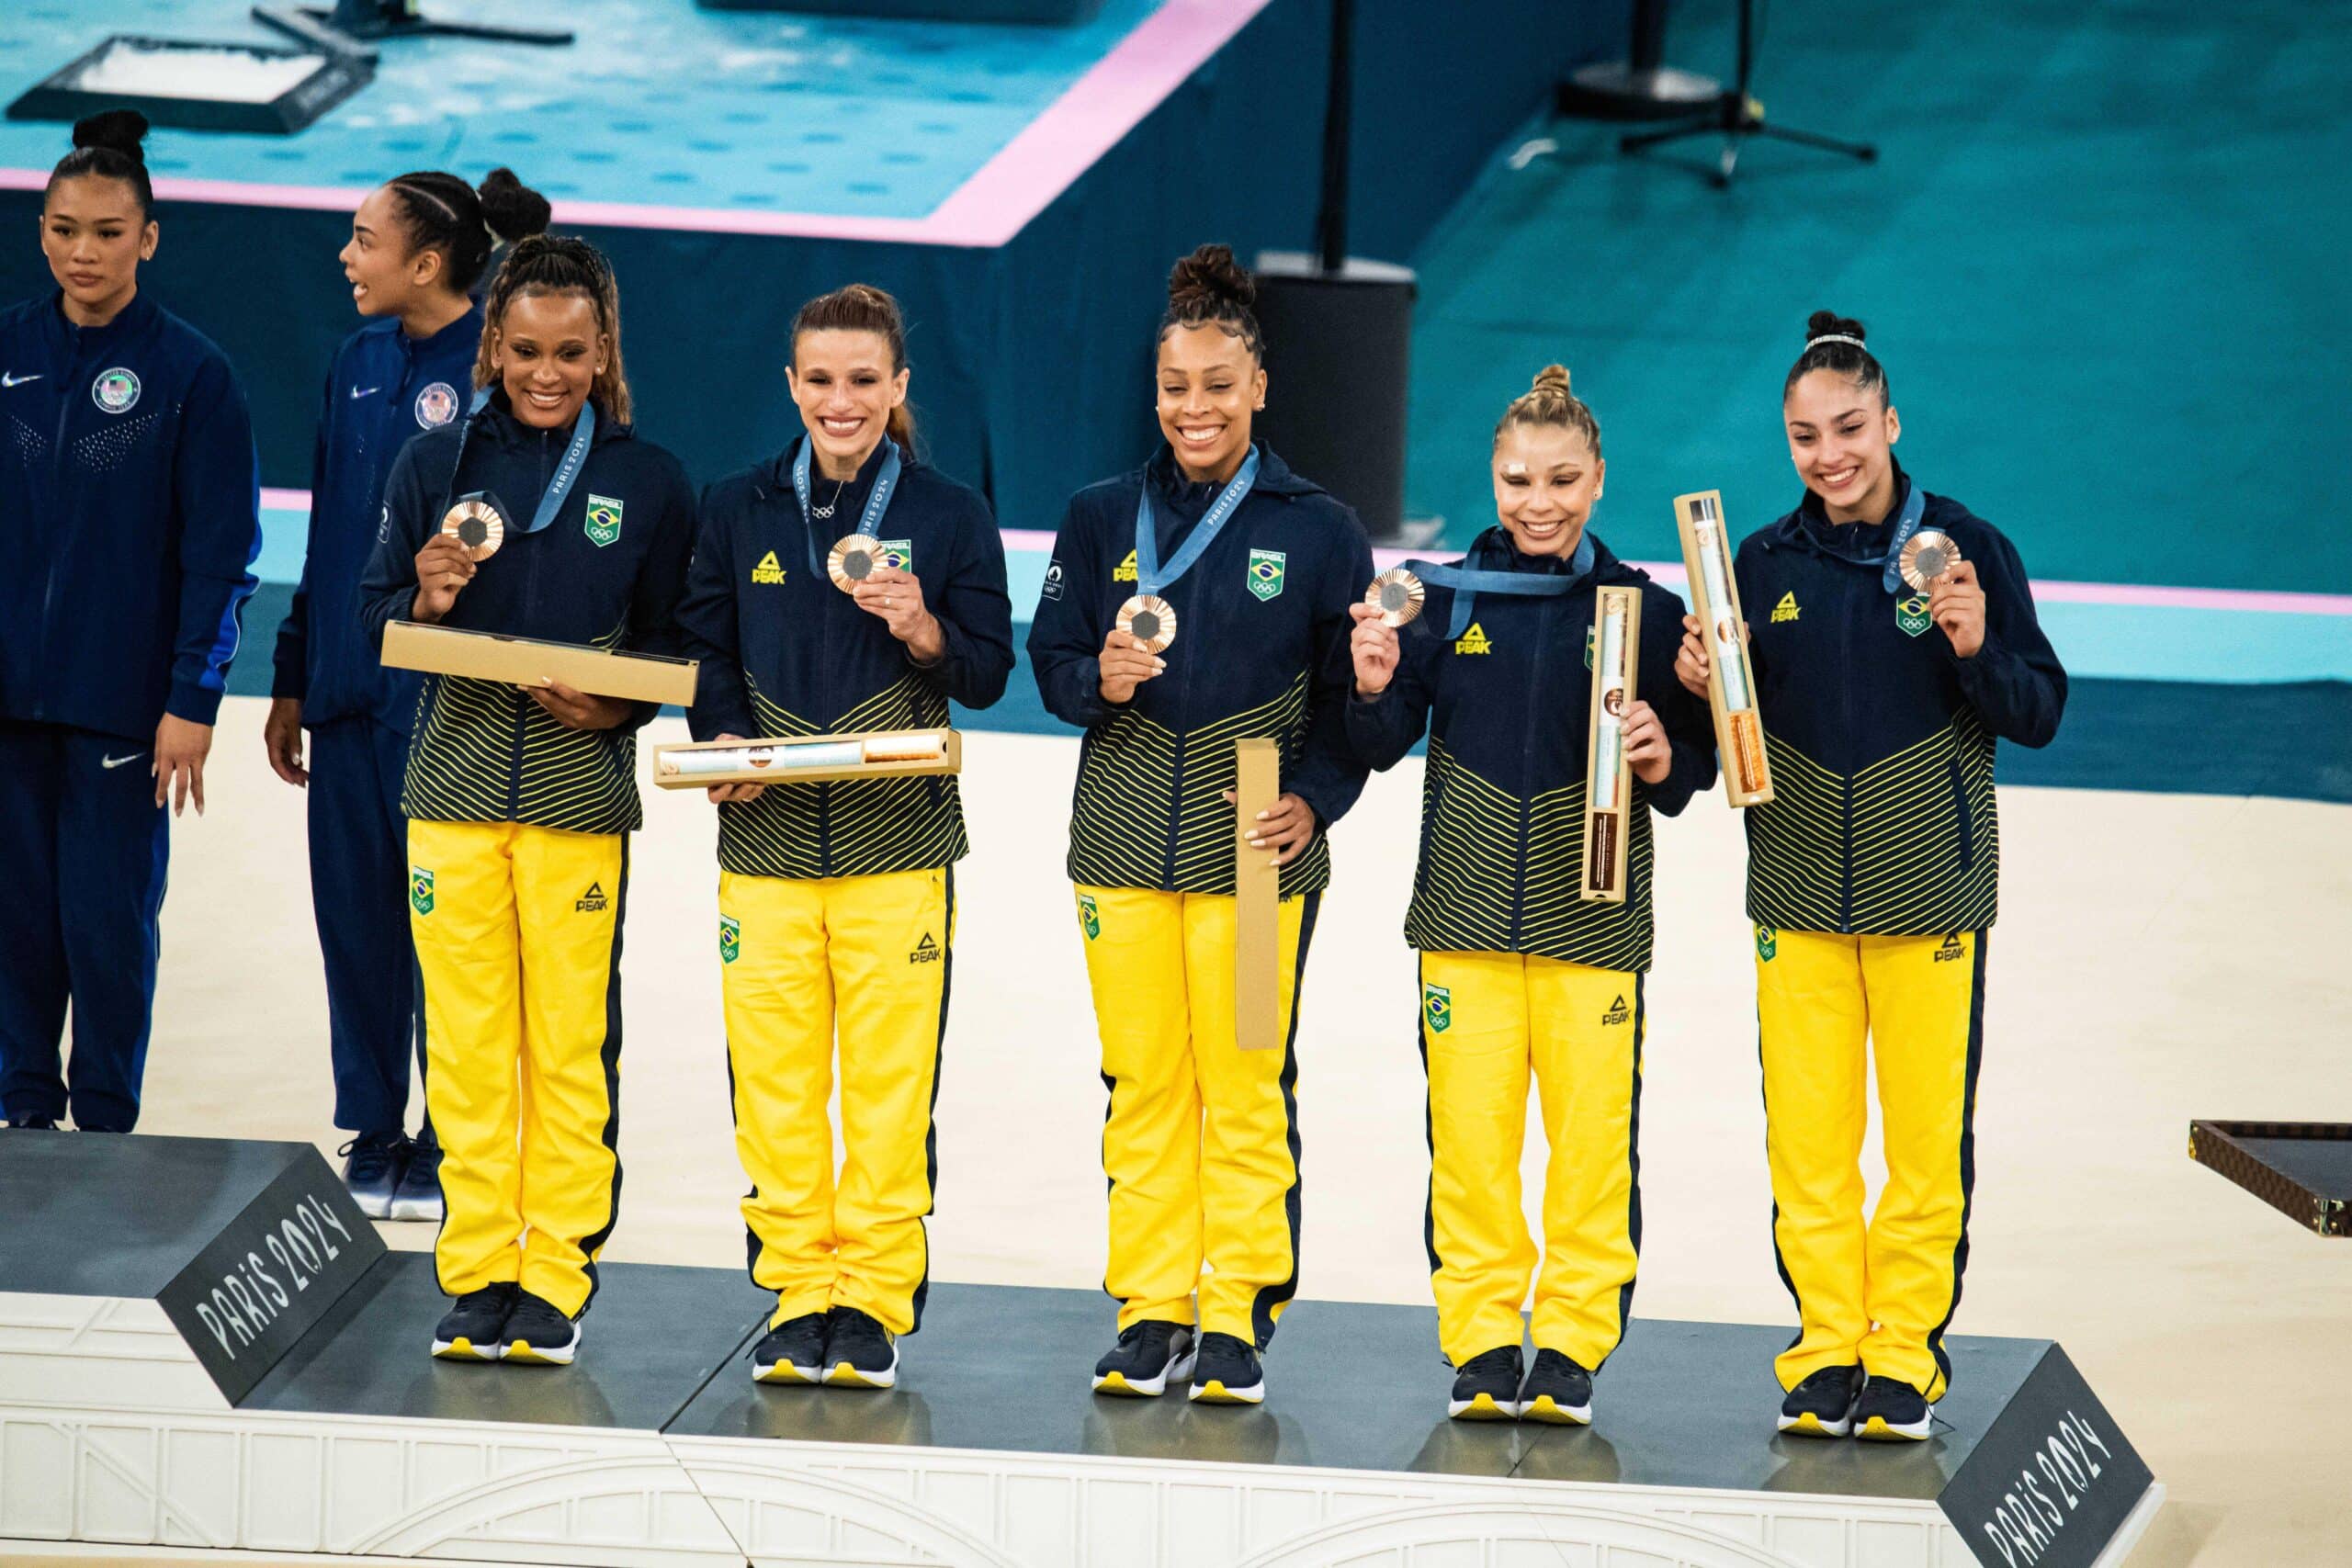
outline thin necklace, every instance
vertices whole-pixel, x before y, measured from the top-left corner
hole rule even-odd
[[[811,505],[811,510],[814,516],[820,519],[829,520],[833,516],[848,481],[838,481],[832,500],[821,506]]]

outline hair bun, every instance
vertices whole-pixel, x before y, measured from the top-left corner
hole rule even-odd
[[[1181,313],[1197,308],[1214,314],[1225,308],[1247,309],[1253,303],[1258,288],[1252,276],[1237,262],[1229,245],[1205,243],[1176,263],[1168,280],[1170,309]]]
[[[1571,377],[1566,367],[1555,363],[1546,367],[1535,376],[1531,385],[1531,391],[1537,393],[1551,393],[1565,397],[1571,394]]]
[[[1867,338],[1864,326],[1860,321],[1840,316],[1832,311],[1824,310],[1812,312],[1808,320],[1806,334],[1807,341],[1829,334],[1848,336],[1860,340]]]
[[[73,128],[73,145],[77,148],[108,149],[144,164],[142,144],[151,126],[146,117],[137,110],[118,108],[102,111],[76,121]]]
[[[509,243],[545,232],[551,217],[551,208],[545,196],[523,185],[512,169],[503,166],[492,170],[478,189],[486,225],[501,241]]]

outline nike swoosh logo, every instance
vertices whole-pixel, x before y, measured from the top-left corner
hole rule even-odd
[[[107,770],[112,770],[139,760],[145,753],[136,751],[120,757],[104,756],[101,760],[101,767]]]
[[[371,395],[381,389],[379,386],[363,389],[356,387],[350,389],[350,396],[352,400],[356,400]]]
[[[0,388],[12,388],[43,378],[46,373],[35,373],[30,375],[19,376],[10,373],[0,373]]]

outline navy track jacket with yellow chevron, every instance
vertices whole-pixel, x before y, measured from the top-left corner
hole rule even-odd
[[[679,652],[675,612],[693,545],[694,494],[673,455],[600,416],[590,451],[562,507],[542,531],[524,532],[566,452],[572,430],[543,431],[516,421],[499,392],[479,414],[418,435],[402,449],[387,480],[384,525],[359,591],[370,644],[379,651],[386,625],[410,616],[417,582],[413,560],[456,496],[483,491],[496,497],[509,523],[501,548],[482,563],[442,624],[454,628],[666,655]],[[588,834],[628,832],[642,824],[635,772],[635,732],[657,709],[643,704],[633,719],[612,730],[573,730],[560,724],[521,689],[500,682],[436,675],[424,678],[412,730],[402,810],[411,819],[521,823]]]
[[[1361,597],[1374,572],[1368,541],[1352,511],[1261,446],[1258,479],[1207,551],[1162,594],[1176,610],[1179,634],[1164,656],[1168,670],[1138,686],[1126,705],[1107,704],[1099,692],[1099,655],[1120,605],[1137,591],[1132,548],[1142,486],[1153,486],[1161,560],[1170,560],[1223,487],[1184,482],[1165,446],[1143,468],[1082,490],[1069,502],[1027,644],[1045,706],[1084,731],[1071,826],[1068,873],[1079,884],[1216,894],[1233,892],[1233,810],[1220,797],[1235,782],[1235,740],[1266,736],[1282,743],[1282,787],[1304,798],[1326,830],[1355,803],[1366,772],[1346,747],[1341,712],[1351,687],[1348,606]],[[1283,895],[1318,891],[1329,883],[1328,834],[1319,831],[1306,852],[1282,871]]]
[[[1955,500],[1925,494],[1923,526],[1945,531],[1975,569],[1986,598],[1986,633],[1980,651],[1964,660],[1927,616],[1927,595],[1883,586],[1888,524],[1833,525],[1810,492],[1798,509],[1742,541],[1734,566],[1746,617],[1776,798],[1745,813],[1749,846],[1747,914],[1759,924],[1781,929],[1881,935],[1927,935],[1989,927],[1996,916],[1999,835],[1994,787],[1996,738],[2039,748],[2054,738],[2066,697],[2067,678],[2038,622],[2025,570],[2009,540]],[[1911,481],[1898,470],[1897,514]]]
[[[1405,926],[1408,942],[1418,950],[1517,953],[1634,973],[1650,967],[1653,932],[1651,811],[1673,817],[1715,777],[1709,712],[1675,678],[1672,666],[1681,635],[1682,602],[1590,535],[1592,565],[1567,592],[1549,597],[1478,593],[1467,626],[1454,637],[1455,590],[1431,583],[1422,615],[1401,630],[1398,670],[1379,697],[1347,704],[1347,736],[1357,755],[1375,769],[1395,765],[1430,728],[1419,865]],[[1629,895],[1622,904],[1585,903],[1577,898],[1589,732],[1591,635],[1600,585],[1639,586],[1643,606],[1635,694],[1657,712],[1672,754],[1668,777],[1654,787],[1635,777],[1628,846]],[[1462,564],[1475,570],[1557,576],[1572,573],[1568,559],[1521,556],[1498,526],[1476,539]]]
[[[763,738],[945,727],[951,701],[984,709],[1001,697],[1013,660],[1004,552],[993,518],[981,497],[901,451],[904,466],[876,536],[900,547],[945,639],[940,661],[919,668],[879,617],[858,606],[819,565],[836,539],[855,530],[884,457],[881,446],[836,497],[831,480],[812,477],[813,500],[834,506],[831,520],[805,521],[791,479],[798,441],[775,458],[713,483],[703,499],[697,550],[679,616],[689,653],[703,661],[690,725],[697,740],[727,734]],[[755,799],[719,807],[718,862],[735,874],[808,878],[871,874],[948,865],[968,851],[957,783],[953,776],[911,775],[867,781],[772,785]]]

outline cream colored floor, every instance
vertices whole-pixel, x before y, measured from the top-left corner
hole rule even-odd
[[[1958,1331],[2060,1339],[2171,1491],[2172,1503],[2134,1562],[2262,1565],[2352,1562],[2352,1244],[2321,1242],[2185,1156],[2191,1116],[2352,1119],[2346,1045],[2352,1011],[2352,810],[2269,800],[2006,789],[2004,915],[1993,939],[1971,1265]],[[939,1123],[940,1206],[930,1229],[940,1279],[1093,1287],[1102,1269],[1102,1100],[1081,956],[1060,860],[1074,739],[982,734],[968,737],[964,786],[976,852],[957,872],[963,918]],[[259,700],[232,699],[220,722],[208,818],[178,828],[144,1131],[314,1140],[333,1148],[321,971],[311,925],[300,799],[262,763]],[[1658,831],[1658,932],[1643,1121],[1645,1246],[1638,1310],[1647,1315],[1792,1323],[1770,1254],[1739,823],[1715,794]],[[1412,761],[1374,782],[1335,837],[1336,874],[1309,965],[1299,1083],[1306,1168],[1304,1296],[1425,1303],[1420,1211],[1426,1166],[1411,958],[1398,933],[1410,870],[1420,773]],[[623,1215],[609,1258],[735,1267],[742,1255],[717,992],[712,815],[698,795],[648,795],[649,827],[637,842],[627,942]],[[427,1227],[386,1226],[397,1244],[429,1246]]]

